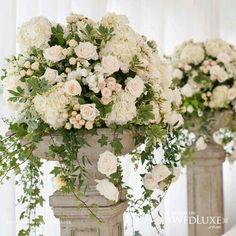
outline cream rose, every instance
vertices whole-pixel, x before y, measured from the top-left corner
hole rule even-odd
[[[98,58],[97,49],[98,48],[91,43],[89,42],[80,42],[78,46],[74,49],[77,56],[80,58],[88,60],[92,60],[90,59],[97,60]]]
[[[119,70],[120,69],[120,65],[119,62],[115,56],[107,55],[109,56],[103,56],[102,59],[102,66],[104,73],[108,74],[109,75],[110,75]]]
[[[174,111],[174,112],[167,114],[164,116],[166,122],[172,126],[174,126],[176,128],[181,127],[179,126],[183,125],[184,121],[182,115]]]
[[[112,93],[112,92],[108,87],[107,89],[106,87],[102,89],[101,92],[102,96],[106,98],[107,98],[111,97]]]
[[[185,84],[181,89],[181,92],[183,96],[190,97],[194,94],[194,92],[192,88],[189,84]]]
[[[220,86],[219,86],[214,89],[212,94],[211,101],[213,104],[212,108],[213,107],[224,107],[228,101],[228,87],[224,85]]]
[[[137,98],[141,96],[141,95],[144,91],[144,87],[145,88],[143,80],[141,78],[137,76],[133,77],[135,78],[128,78],[126,86],[126,88],[130,93],[133,96]]]
[[[58,76],[58,71],[50,68],[47,68],[43,76],[42,77],[46,79],[48,82],[48,83],[52,85],[53,84],[54,84],[59,81],[60,78]]]
[[[82,117],[82,119],[89,121],[94,121],[97,116],[99,115],[99,111],[96,109],[96,105],[94,104],[84,104],[80,106],[80,113]]]
[[[227,80],[229,77],[227,73],[223,68],[218,65],[215,65],[210,68],[210,72],[211,76],[212,76],[216,77],[219,82],[221,83]]]
[[[81,86],[78,81],[73,79],[74,80],[70,80],[66,82],[65,81],[64,89],[65,87],[65,91],[67,94],[72,96],[81,95],[82,90]]]
[[[58,45],[54,45],[56,46],[53,46],[44,50],[43,54],[45,59],[51,61],[55,63],[60,61],[64,59],[65,59],[65,57],[62,52],[63,50],[64,49],[60,46]]]
[[[117,158],[113,153],[109,151],[105,151],[105,152],[99,155],[99,159],[97,165],[99,173],[100,172],[108,177],[112,174],[116,172],[117,170]]]
[[[63,187],[66,186],[66,182],[64,178],[60,176],[57,176],[53,178],[53,181],[52,179],[54,189],[59,190]]]
[[[101,180],[96,180],[97,183],[96,188],[99,193],[109,200],[113,201],[118,202],[119,198],[119,192],[117,188],[115,187],[113,183],[109,182],[109,180],[108,179],[105,179]]]
[[[147,173],[143,178],[143,183],[145,188],[149,190],[153,190],[152,191],[156,189],[157,189],[158,185],[158,182],[154,179],[152,174],[151,173]]]
[[[169,176],[170,176],[171,172],[168,168],[167,166],[163,165],[157,165],[152,169],[151,173],[153,177],[154,180],[158,183],[165,179]]]
[[[207,147],[207,145],[203,137],[202,136],[197,139],[199,140],[197,140],[195,145],[196,145],[197,152],[198,151],[205,150]]]
[[[230,88],[228,91],[228,93],[227,98],[231,101],[235,99],[236,97],[236,88]]]
[[[175,79],[182,79],[183,75],[183,71],[177,68],[178,69],[174,69],[172,73],[172,77]]]

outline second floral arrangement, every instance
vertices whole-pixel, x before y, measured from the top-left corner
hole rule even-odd
[[[214,141],[227,149],[229,160],[234,160],[236,157],[234,149],[236,148],[236,143],[234,140],[234,124],[236,108],[236,50],[234,46],[220,39],[213,39],[205,42],[199,42],[187,41],[178,46],[171,58],[173,70],[173,77],[176,84],[180,89],[183,97],[183,109],[185,113],[185,126],[190,132],[193,131],[197,135],[196,146],[196,150],[203,150],[207,148],[207,143]]]

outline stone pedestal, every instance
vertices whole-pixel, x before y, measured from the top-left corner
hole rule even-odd
[[[86,197],[82,197],[90,206],[90,203],[99,203],[103,206],[96,207],[91,209],[102,222],[100,222],[94,217],[92,217],[90,212],[85,208],[78,208],[79,203],[76,199],[73,194],[65,194],[59,191],[55,192],[50,198],[50,205],[53,209],[55,217],[60,219],[60,226],[61,236],[123,236],[124,229],[123,228],[123,214],[127,207],[127,203],[124,201],[113,205],[103,197],[96,194],[96,191],[92,190],[93,191],[89,192],[90,196],[86,199]]]
[[[100,154],[106,151],[114,151],[111,143],[114,139],[114,137],[119,138],[122,145],[122,153],[123,155],[131,152],[135,147],[135,140],[132,132],[126,129],[121,135],[120,133],[116,134],[109,128],[96,129],[96,134],[86,133],[81,136],[89,143],[78,150],[77,160],[74,164],[83,164],[82,157],[86,157],[89,161],[85,166],[86,172],[87,170],[86,186],[85,196],[80,196],[80,197],[102,222],[101,224],[95,217],[91,218],[91,212],[82,204],[77,200],[73,194],[65,194],[59,191],[55,192],[50,198],[50,205],[53,209],[55,217],[60,219],[61,236],[123,236],[123,214],[127,207],[127,203],[125,200],[125,192],[120,192],[119,200],[117,204],[115,204],[99,194],[96,188],[96,179],[100,180],[107,177],[98,171],[97,164]],[[51,136],[44,136],[38,147],[34,152],[34,155],[40,158],[47,158],[46,154],[49,150],[50,144],[56,143],[59,145],[63,142],[62,137],[55,134]],[[99,143],[99,139],[104,136],[108,139],[107,145],[102,145]],[[59,162],[61,157],[56,157]],[[95,205],[99,207],[91,207]]]
[[[225,153],[223,149],[219,146],[215,144],[209,144],[206,150],[195,152],[193,155],[193,160],[188,164],[187,173],[188,197],[189,229],[188,236],[221,236],[224,231],[224,219],[223,196],[223,188],[222,165],[225,159]]]

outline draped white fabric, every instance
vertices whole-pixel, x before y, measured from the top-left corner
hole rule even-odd
[[[125,14],[129,17],[131,24],[137,31],[154,39],[158,42],[159,50],[162,54],[170,54],[173,50],[174,46],[184,40],[192,38],[196,40],[202,40],[214,37],[221,37],[228,41],[236,44],[236,32],[235,28],[236,16],[235,12],[236,4],[234,0],[136,0],[38,0],[9,0],[0,2],[0,65],[3,65],[3,58],[8,55],[15,52],[15,38],[16,27],[33,16],[40,15],[45,15],[51,20],[64,22],[65,16],[72,11],[80,13],[99,20],[105,12],[110,11]],[[185,215],[187,210],[186,201],[186,175],[185,170],[179,181],[172,185],[161,207],[162,212],[165,225],[164,236],[187,236],[187,226],[174,220],[173,216],[181,217]],[[14,177],[10,182],[0,187],[0,235],[7,236],[15,236],[17,231],[21,226],[17,218],[20,209],[15,207],[15,202],[20,192],[19,188],[14,187]],[[234,207],[236,202],[236,186],[234,182],[236,171],[236,164],[232,165],[226,162],[224,165],[224,174],[225,214],[228,219],[226,226],[226,230],[236,224],[236,208]],[[48,200],[44,208],[39,210],[44,214],[45,222],[41,232],[44,236],[59,235],[59,225],[58,220],[54,218],[51,210],[48,205]],[[149,225],[149,218],[143,219],[135,219],[135,227],[145,236],[150,236],[155,235],[155,231]],[[50,180],[49,172],[52,164],[48,165],[44,165],[45,179],[45,186],[43,192],[46,200],[53,190],[49,180]],[[130,167],[126,166],[125,177],[135,188],[136,178]],[[0,115],[8,115],[9,111],[3,106],[2,99],[0,96]],[[0,133],[4,132],[5,126],[0,122]],[[132,235],[130,227],[126,230],[126,236]],[[130,219],[127,214],[125,224],[130,224]],[[130,162],[125,159],[125,163]]]

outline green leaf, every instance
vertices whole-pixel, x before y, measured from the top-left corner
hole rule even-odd
[[[102,136],[98,141],[99,144],[100,142],[101,147],[104,146],[106,146],[108,143],[108,137],[104,135],[102,135]]]
[[[116,138],[115,137],[111,143],[112,148],[113,147],[115,154],[121,154],[122,148],[123,150],[123,144],[122,146],[121,139],[117,137]]]
[[[28,134],[27,130],[23,124],[20,124],[14,123],[10,125],[9,130],[13,132],[14,133],[16,137],[24,137]]]
[[[52,27],[52,33],[49,43],[50,46],[59,45],[63,47],[66,46],[66,39],[64,37],[64,31],[61,25],[58,24],[56,27]]]
[[[27,82],[29,86],[31,93],[32,96],[34,96],[38,94],[41,94],[47,92],[50,87],[47,80],[43,78],[41,79],[36,78],[38,77],[32,77],[28,79]]]

